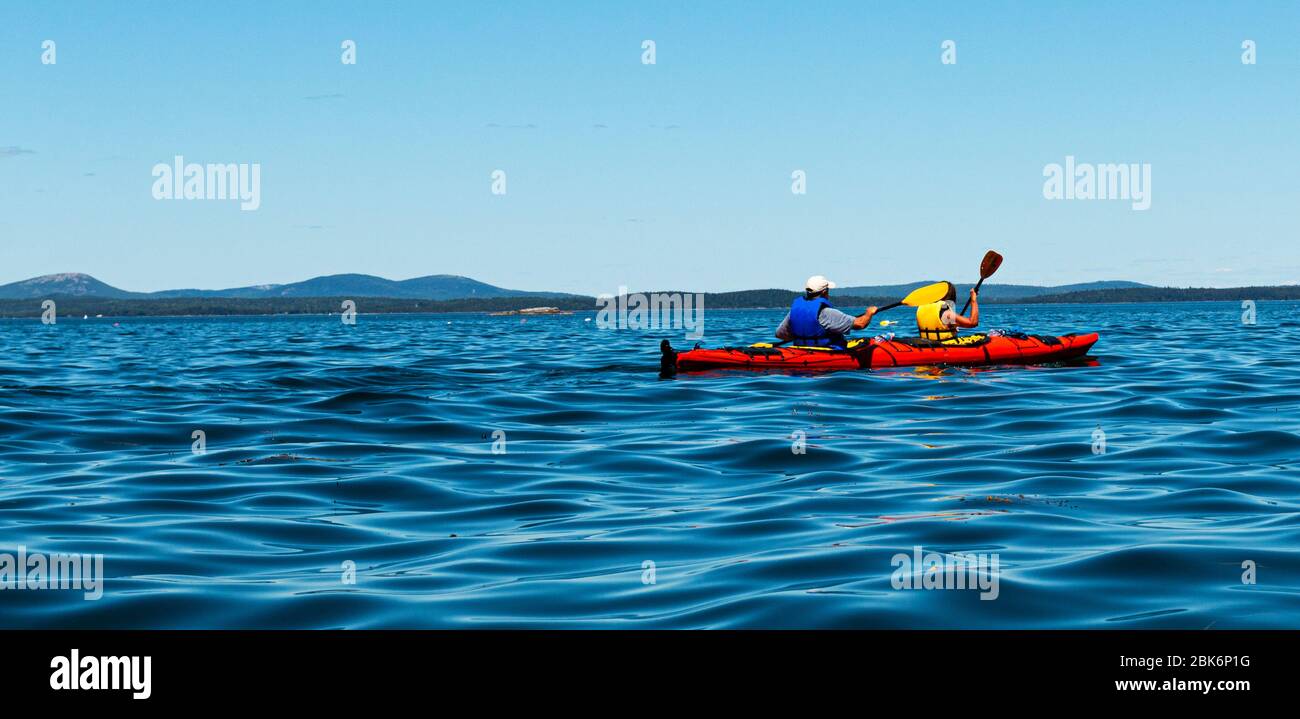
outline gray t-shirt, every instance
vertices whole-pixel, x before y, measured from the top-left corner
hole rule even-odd
[[[832,307],[823,308],[818,316],[819,323],[828,333],[844,335],[848,335],[853,327],[854,317]],[[788,312],[776,332],[776,337],[783,340],[790,340],[792,336],[789,325],[790,319]]]

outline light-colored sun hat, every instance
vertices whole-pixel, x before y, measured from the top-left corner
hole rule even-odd
[[[820,275],[815,275],[808,278],[805,284],[806,291],[813,293],[818,293],[827,289],[835,288],[836,284],[825,277]]]

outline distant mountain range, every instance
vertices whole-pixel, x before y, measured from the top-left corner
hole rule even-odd
[[[223,290],[170,290],[140,294],[115,288],[88,275],[71,273],[40,277],[0,286],[0,317],[36,317],[42,312],[41,299],[56,298],[60,315],[150,316],[314,314],[338,313],[342,300],[357,299],[363,313],[426,312],[500,312],[538,306],[551,306],[570,311],[594,311],[597,306],[595,297],[552,292],[530,292],[500,288],[460,276],[436,275],[397,281],[367,275],[349,274],[320,277],[293,284],[253,286]],[[1168,288],[1123,281],[1107,281],[1048,287],[1024,285],[985,284],[980,297],[991,304],[1016,303],[1134,303],[1188,301],[1300,300],[1300,286],[1213,288]],[[704,306],[711,309],[787,308],[797,292],[786,289],[758,289],[704,294]],[[920,281],[903,285],[840,287],[832,294],[836,305],[853,312],[869,305],[886,305],[931,282]],[[958,298],[966,297],[967,287],[958,285]]]
[[[362,274],[343,274],[318,277],[295,283],[279,285],[262,285],[215,290],[179,289],[145,293],[127,291],[109,285],[89,275],[78,273],[63,273],[34,278],[0,286],[0,299],[33,299],[57,297],[124,299],[227,298],[250,299],[337,297],[379,297],[399,299],[446,300],[474,298],[524,297],[555,298],[575,296],[566,293],[548,292],[531,292],[501,288],[465,277],[452,275],[434,275],[398,281]]]
[[[1099,281],[1092,282],[1053,286],[1045,286],[987,283],[981,286],[980,300],[1007,301],[1054,295],[1101,290],[1134,289],[1152,287],[1141,283],[1125,281]],[[914,289],[938,280],[926,280],[908,284],[872,286],[860,286],[837,288],[833,293],[849,296],[864,297],[904,297]],[[958,285],[959,297],[964,300],[970,285]]]
[[[0,286],[0,299],[36,299],[52,297],[73,297],[119,299],[232,298],[245,299],[347,297],[378,297],[398,299],[447,300],[460,299],[514,297],[559,298],[580,296],[567,293],[505,289],[465,277],[452,275],[433,275],[398,281],[362,274],[341,274],[318,277],[291,284],[260,285],[216,290],[176,289],[144,293],[118,289],[89,275],[78,273],[63,273],[34,278]],[[981,298],[995,302],[1098,290],[1128,289],[1150,287],[1141,283],[1121,281],[1102,281],[1058,286],[986,284],[981,288]],[[834,294],[845,297],[902,297],[917,287],[935,282],[924,280],[905,284],[837,288]]]

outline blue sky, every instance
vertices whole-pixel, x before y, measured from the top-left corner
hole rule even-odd
[[[1048,284],[1115,278],[1197,287],[1300,282],[1300,142],[1300,4],[1292,2],[889,3],[865,2],[133,3],[8,1],[0,26],[0,283],[53,272],[81,271],[125,289],[218,288],[356,271],[398,279],[436,273],[462,274],[505,287],[593,293],[632,289],[724,290],[797,286],[809,274],[824,274],[846,286],[944,278],[968,282],[988,247],[1007,257],[998,281]],[[228,201],[155,201],[151,168],[180,154],[191,162],[261,164],[261,208],[247,213]],[[1153,205],[1143,213],[1120,201],[1046,201],[1042,168],[1068,155],[1086,163],[1151,163]],[[957,42],[957,65],[940,64],[942,41]],[[807,172],[808,194],[790,193],[792,171]],[[41,42],[57,42],[57,65],[41,64]],[[1242,41],[1257,42],[1258,64],[1241,64]],[[339,62],[345,39],[358,42],[356,65]],[[490,174],[507,172],[507,195],[492,195]],[[641,42],[657,43],[657,64],[641,64]]]

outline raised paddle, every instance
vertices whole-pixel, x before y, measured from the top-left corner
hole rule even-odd
[[[975,291],[977,295],[984,280],[991,276],[997,271],[1001,264],[1003,259],[1001,255],[995,251],[989,250],[984,257],[980,266],[980,278],[975,287]],[[960,314],[964,316],[969,308],[970,304],[970,299],[968,299]]]

